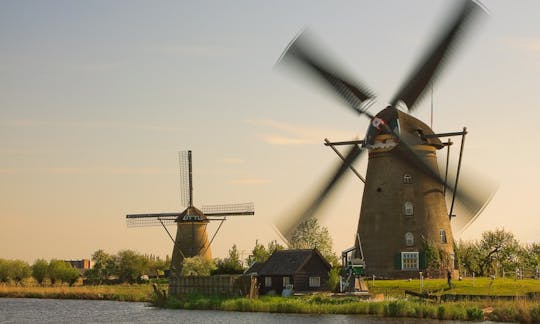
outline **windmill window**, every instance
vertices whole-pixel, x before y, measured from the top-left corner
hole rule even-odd
[[[401,261],[402,261],[401,265],[401,269],[410,271],[413,270],[418,270],[419,268],[419,252],[401,252]]]
[[[309,287],[315,288],[320,287],[320,277],[309,277]]]
[[[409,174],[404,174],[403,177],[403,183],[406,184],[412,184],[413,180],[412,182],[412,176]]]
[[[414,207],[412,203],[413,202],[405,202],[403,207],[403,211],[404,215],[409,216],[415,215],[414,214]]]
[[[405,240],[406,246],[413,246],[414,244],[414,236],[411,232],[407,232],[405,235]]]
[[[446,233],[444,229],[440,229],[440,237],[441,243],[446,244],[447,242],[447,238]]]
[[[285,287],[290,284],[290,277],[286,276],[287,277],[283,277],[283,287]]]
[[[265,277],[265,287],[271,287],[272,285],[272,278],[270,277]]]

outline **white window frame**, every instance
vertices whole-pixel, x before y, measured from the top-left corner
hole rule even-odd
[[[270,277],[265,277],[265,287],[272,287],[272,278]]]
[[[290,277],[286,276],[285,275],[282,279],[284,280],[282,280],[283,282],[283,287],[285,287],[290,284]]]
[[[316,288],[320,287],[320,277],[318,276],[310,276],[309,279],[309,287],[312,288]]]
[[[419,252],[401,252],[401,269],[405,271],[415,271],[419,270]]]
[[[407,232],[405,235],[405,242],[406,246],[414,246],[414,234],[411,232]]]
[[[404,174],[403,177],[403,183],[406,184],[412,184],[413,182],[412,176],[409,174]]]
[[[444,229],[440,229],[439,233],[440,237],[440,242],[443,244],[447,244],[448,242],[446,232]]]
[[[405,216],[413,216],[414,214],[414,206],[412,202],[408,201],[406,201],[403,206],[403,212]]]

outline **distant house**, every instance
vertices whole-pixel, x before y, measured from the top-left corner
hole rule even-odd
[[[76,269],[82,274],[87,270],[91,268],[91,261],[87,259],[82,259],[80,260],[64,260],[65,262],[69,264],[74,268]]]
[[[272,290],[279,294],[287,285],[292,284],[294,291],[315,291],[326,290],[328,280],[328,276],[331,266],[317,249],[296,249],[292,250],[285,250],[275,251],[266,262],[261,265],[255,264],[246,271],[246,275],[250,272],[257,276],[259,284],[259,293],[264,294]]]

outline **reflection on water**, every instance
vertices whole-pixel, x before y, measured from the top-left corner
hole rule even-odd
[[[191,323],[273,323],[298,323],[302,324],[329,323],[414,323],[418,322],[429,323],[434,323],[439,321],[412,319],[394,319],[349,315],[284,314],[256,313],[186,310],[168,310],[149,307],[144,303],[104,301],[74,300],[30,299],[0,298],[0,323]]]

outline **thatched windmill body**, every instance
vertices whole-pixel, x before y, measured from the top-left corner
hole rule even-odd
[[[463,1],[459,10],[416,66],[391,101],[389,106],[374,115],[367,111],[373,100],[373,95],[367,88],[344,76],[343,72],[319,53],[319,47],[315,47],[306,33],[300,34],[288,47],[281,59],[280,63],[291,63],[303,69],[337,94],[353,111],[370,119],[370,125],[363,141],[325,142],[334,149],[343,160],[303,212],[278,220],[276,228],[285,239],[289,239],[297,226],[314,215],[353,162],[365,152],[369,154],[366,178],[360,177],[365,183],[357,231],[354,239],[355,247],[345,251],[366,265],[366,273],[384,277],[408,277],[415,276],[426,267],[425,260],[427,245],[447,256],[441,267],[453,269],[453,236],[450,221],[457,220],[454,227],[462,229],[473,221],[490,199],[494,191],[476,187],[458,187],[458,182],[466,128],[459,132],[436,134],[424,123],[403,110],[413,111],[441,68],[448,53],[476,13],[482,11],[474,1]],[[456,178],[448,182],[447,171],[441,176],[437,162],[436,151],[452,142],[442,143],[439,137],[462,136],[461,147]],[[335,149],[337,145],[347,145],[351,148],[344,156]],[[461,205],[463,213],[453,218],[454,203]],[[450,194],[452,203],[449,211],[446,202],[445,193]]]
[[[188,207],[179,213],[130,214],[126,216],[127,225],[131,227],[150,226],[162,226],[165,230],[173,242],[173,249],[171,261],[171,274],[179,274],[184,259],[196,256],[200,256],[208,259],[212,258],[210,246],[222,225],[225,220],[230,216],[239,216],[254,215],[254,203],[208,205],[203,205],[201,209],[196,208],[193,204],[192,156],[191,151],[184,151],[179,154],[182,201],[183,205]],[[207,226],[211,221],[218,221],[221,222],[209,241],[207,230]],[[177,229],[175,240],[166,226],[176,224]]]

